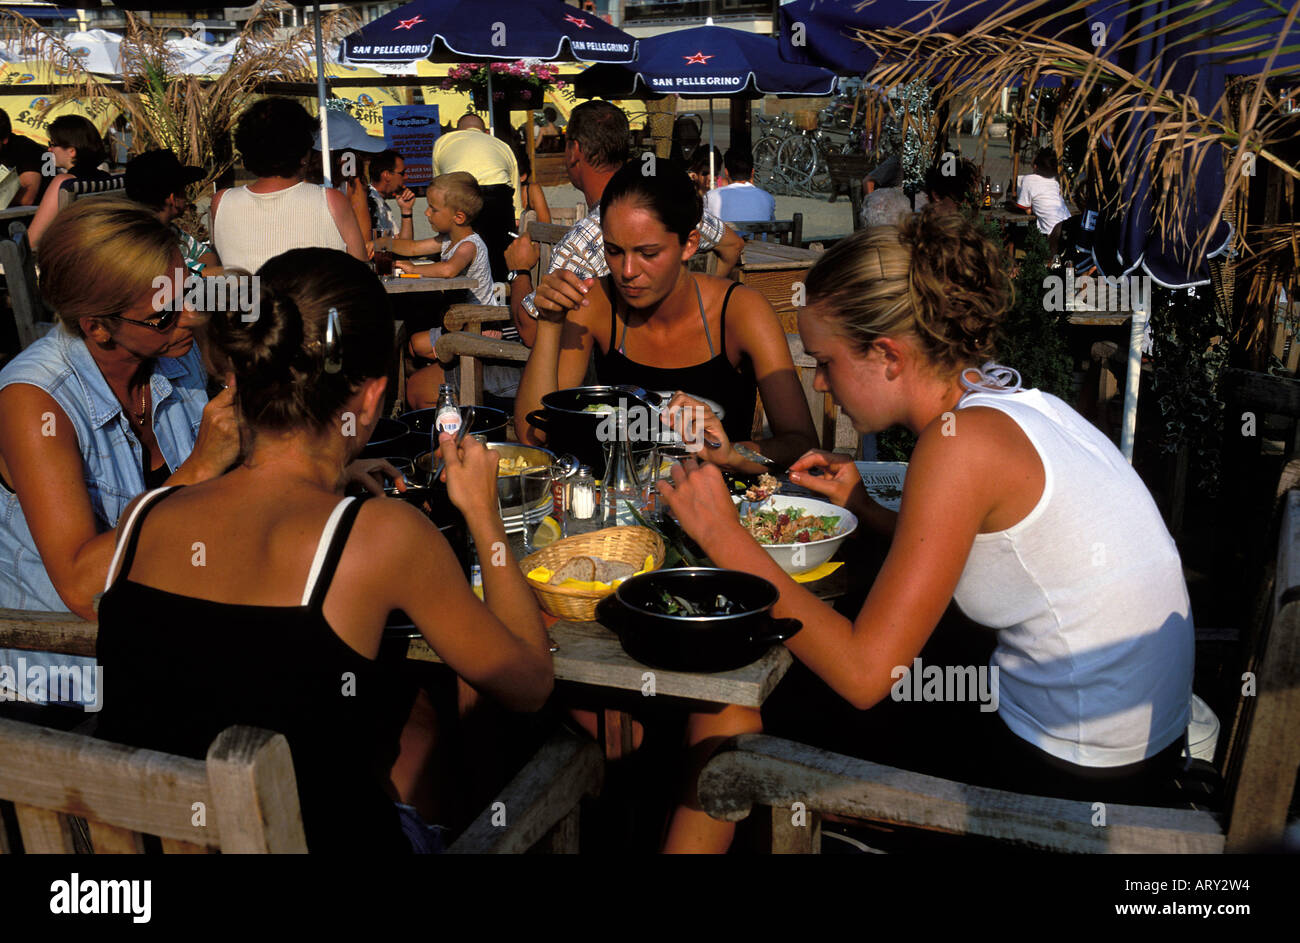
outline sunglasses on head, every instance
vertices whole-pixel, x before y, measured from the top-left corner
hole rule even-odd
[[[141,320],[130,319],[120,315],[101,315],[97,317],[119,320],[136,325],[150,328],[157,332],[162,333],[168,332],[180,316],[180,312],[175,310],[168,310],[155,317]]]

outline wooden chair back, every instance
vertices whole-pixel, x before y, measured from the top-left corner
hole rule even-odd
[[[511,322],[510,308],[504,306],[488,305],[459,304],[450,306],[444,318],[444,331],[436,343],[435,352],[441,361],[458,361],[460,386],[458,394],[461,405],[483,405],[483,374],[484,360],[501,360],[524,364],[528,360],[529,349],[521,343],[482,337],[482,327],[487,324]]]
[[[817,362],[804,351],[802,340],[798,334],[786,334],[787,342],[818,436],[819,448],[857,455],[860,439],[848,419],[834,402],[830,394],[816,391],[813,386]],[[752,432],[754,438],[762,438],[770,434],[761,397],[756,404]]]
[[[0,718],[0,853],[141,853],[149,850],[145,836],[157,836],[164,853],[302,853],[307,851],[290,748],[284,735],[237,725],[218,734],[203,761],[110,743],[81,734]],[[577,851],[582,801],[600,794],[605,764],[596,744],[560,728],[448,850],[454,853],[522,853],[531,849],[570,854]],[[0,609],[0,647],[95,656],[98,625],[69,614]],[[507,823],[501,825],[500,808],[508,809]]]
[[[125,196],[125,174],[116,174],[105,180],[78,179],[65,184],[59,192],[58,207],[60,212],[80,198],[106,196],[121,197]]]
[[[533,285],[537,284],[541,275],[549,271],[551,256],[554,247],[568,232],[572,225],[562,225],[555,222],[549,223],[541,223],[534,220],[530,220],[524,224],[524,231],[540,248],[540,257],[538,266],[533,275]],[[553,212],[553,221],[555,217]]]
[[[53,312],[43,303],[38,286],[34,256],[28,239],[26,224],[16,221],[9,224],[7,238],[0,239],[0,264],[3,268],[12,311],[13,309],[20,350],[24,349],[53,328]]]
[[[586,202],[580,202],[574,206],[550,208],[551,225],[558,225],[570,228],[587,215],[588,209]]]
[[[772,240],[785,245],[802,246],[803,220],[802,213],[795,212],[790,220],[760,221],[729,221],[725,224],[746,239],[767,234]]]
[[[0,720],[0,800],[11,802],[22,850],[28,853],[73,853],[86,839],[94,853],[145,853],[145,835],[157,836],[165,853],[299,853],[307,851],[288,741],[281,735],[247,727],[230,727],[217,736],[203,761],[121,746],[81,735],[9,720]],[[0,850],[10,853],[19,850],[13,836],[0,828]]]
[[[1280,842],[1300,769],[1300,599],[1300,491],[1290,491],[1280,513],[1273,580],[1265,579],[1262,623],[1249,641],[1248,672],[1224,753],[1225,813],[1107,804],[1105,827],[1096,827],[1093,803],[1051,799],[968,785],[896,769],[761,735],[745,735],[726,742],[702,770],[697,789],[704,808],[714,817],[734,821],[747,817],[755,803],[771,809],[773,851],[818,851],[818,812],[954,833],[978,835],[1052,851],[1085,852],[1243,852]],[[796,801],[809,812],[805,823],[795,823],[790,811]]]

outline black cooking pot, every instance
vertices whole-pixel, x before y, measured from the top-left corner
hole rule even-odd
[[[431,432],[435,424],[437,408],[427,408],[403,414],[399,419],[409,428],[409,435],[401,442],[400,452],[412,459],[431,448]],[[468,433],[482,436],[488,441],[501,442],[506,441],[508,417],[502,410],[475,405],[473,419]],[[460,409],[463,420],[469,409],[463,405]]]
[[[627,579],[614,593],[599,602],[596,618],[619,635],[623,649],[633,658],[649,666],[678,671],[719,672],[743,667],[759,659],[770,647],[791,637],[803,627],[797,619],[775,619],[769,614],[779,595],[775,586],[763,578],[745,572],[711,568],[680,568],[654,571]],[[709,605],[721,594],[738,606],[733,614],[716,616],[672,616],[655,610],[664,591],[698,604]]]
[[[629,433],[633,442],[652,440],[658,430],[657,414],[650,411],[649,406],[659,407],[657,395],[653,404],[629,394],[627,389],[611,386],[587,386],[555,391],[542,397],[542,408],[526,414],[526,422],[545,436],[547,449],[557,454],[571,453],[577,457],[581,464],[590,466],[596,478],[602,478],[605,470],[604,447],[614,436],[614,420],[608,415],[586,411],[587,407],[596,405],[629,408]],[[632,410],[645,410],[643,420]]]
[[[410,431],[409,427],[401,421],[385,417],[379,419],[360,455],[361,458],[380,458],[392,455],[402,454],[402,444]]]

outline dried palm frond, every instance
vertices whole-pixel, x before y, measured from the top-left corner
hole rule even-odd
[[[943,32],[944,21],[961,7],[955,0],[945,0],[897,29],[859,30],[857,38],[882,58],[867,78],[887,87],[920,77],[929,78],[961,115],[976,107],[985,112],[995,92],[1020,80],[1031,89],[1040,77],[1057,76],[1066,82],[1050,132],[1058,154],[1065,140],[1079,134],[1086,142],[1084,161],[1112,180],[1129,182],[1107,209],[1124,214],[1145,190],[1155,194],[1153,226],[1159,239],[1192,244],[1197,254],[1209,251],[1212,231],[1189,232],[1187,207],[1195,198],[1196,175],[1207,161],[1221,161],[1226,173],[1215,216],[1226,217],[1234,206],[1243,206],[1254,167],[1266,162],[1286,177],[1288,195],[1300,172],[1291,144],[1296,136],[1295,116],[1288,114],[1275,90],[1280,78],[1300,86],[1300,71],[1277,67],[1278,56],[1297,51],[1285,42],[1300,14],[1300,0],[1280,0],[1263,13],[1233,13],[1228,2],[1186,2],[1163,9],[1159,0],[1142,0],[1126,5],[1129,27],[1119,36],[1107,37],[1090,28],[1087,42],[1080,42],[1080,29],[1088,24],[1088,4],[1081,0],[1063,9],[1047,0],[1011,0],[977,26],[958,35]],[[1250,260],[1237,275],[1249,278],[1248,305],[1270,305],[1280,285],[1294,286],[1299,265],[1293,228],[1256,233],[1237,225],[1237,248],[1249,247]],[[1265,59],[1255,74],[1232,79],[1216,101],[1199,103],[1185,74],[1192,56],[1211,56],[1226,66]],[[1132,59],[1141,43],[1163,42],[1164,62],[1145,62],[1130,71],[1118,63]],[[1142,134],[1125,134],[1138,114],[1145,122]],[[1032,123],[1025,94],[1016,120]],[[1242,311],[1240,329],[1254,316]],[[988,146],[986,123],[979,148]],[[1226,10],[1227,22],[1210,22]]]

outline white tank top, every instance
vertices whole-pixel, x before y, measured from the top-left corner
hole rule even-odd
[[[230,188],[221,198],[213,225],[214,246],[223,266],[240,268],[254,273],[269,259],[291,249],[314,247],[330,248],[346,251],[346,244],[329,210],[325,188],[311,183],[300,182],[286,189],[268,193],[256,193],[245,187]]]
[[[470,291],[477,303],[483,305],[494,305],[493,283],[487,247],[479,234],[472,232],[470,235],[453,244],[449,238],[441,250],[440,261],[446,261],[452,258],[459,247],[467,242],[471,243],[475,249],[475,257],[461,276],[475,279],[476,284]]]
[[[953,598],[970,619],[997,630],[997,646],[990,663],[998,669],[1000,716],[1013,732],[1051,755],[1081,766],[1110,767],[1138,762],[1161,751],[1183,733],[1189,721],[1194,652],[1194,629],[1179,554],[1145,485],[1109,439],[1061,400],[1036,389],[1011,393],[969,392],[957,407],[989,406],[1011,417],[1030,440],[1044,466],[1045,482],[1042,497],[1026,518],[1005,531],[977,535]]]

